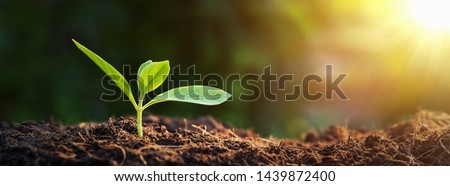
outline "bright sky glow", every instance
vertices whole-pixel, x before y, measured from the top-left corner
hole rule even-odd
[[[410,0],[409,6],[411,15],[416,21],[424,26],[428,29],[436,31],[441,31],[443,30],[450,31],[450,0]]]

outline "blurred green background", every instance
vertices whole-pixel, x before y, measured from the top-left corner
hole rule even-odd
[[[350,100],[323,100],[312,102],[301,99],[297,101],[268,101],[262,98],[252,102],[237,100],[212,107],[180,103],[163,103],[150,108],[147,113],[191,118],[210,115],[241,128],[251,128],[263,135],[271,135],[285,137],[299,137],[304,131],[321,130],[332,124],[345,124],[354,128],[372,128],[391,123],[415,113],[420,108],[449,111],[448,96],[450,92],[448,71],[449,43],[448,29],[440,24],[439,29],[420,24],[411,14],[410,2],[418,0],[383,0],[375,1],[321,0],[279,1],[275,0],[223,1],[198,0],[184,1],[148,1],[102,0],[98,1],[16,0],[0,0],[0,121],[40,120],[51,117],[68,124],[84,121],[105,121],[109,116],[134,114],[130,103],[121,101],[105,102],[98,99],[104,90],[101,86],[103,72],[73,45],[70,39],[74,38],[104,58],[121,71],[121,65],[130,64],[132,72],[136,72],[139,65],[149,59],[156,61],[168,59],[172,66],[181,65],[182,69],[196,64],[196,72],[201,74],[216,73],[225,77],[231,74],[262,73],[264,67],[271,65],[273,74],[295,74],[296,84],[300,84],[303,76],[313,73],[323,75],[325,71],[325,64],[333,64],[335,77],[342,72],[349,74],[341,85]],[[237,97],[243,91],[236,85],[227,84],[227,90],[234,86],[233,95]],[[323,84],[318,84],[313,90],[323,90]]]

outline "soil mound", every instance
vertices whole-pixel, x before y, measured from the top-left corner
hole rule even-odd
[[[29,121],[16,125],[5,123],[0,123],[0,165],[450,165],[450,115],[443,113],[424,111],[420,111],[414,119],[396,124],[386,129],[374,131],[350,130],[337,126],[330,127],[327,131],[320,135],[313,133],[306,134],[304,140],[262,138],[250,131],[244,130],[236,130],[209,117],[192,120],[152,116],[148,116],[144,121],[144,137],[139,139],[136,135],[136,121],[132,118],[119,117],[104,123],[82,123],[76,126],[63,127],[51,121],[36,122]]]

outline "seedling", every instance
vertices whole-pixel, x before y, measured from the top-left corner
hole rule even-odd
[[[226,101],[232,95],[220,89],[212,87],[199,85],[187,86],[175,88],[158,95],[144,105],[143,103],[146,94],[157,88],[165,81],[169,74],[170,70],[169,61],[154,62],[150,60],[144,63],[139,67],[137,75],[137,82],[139,94],[137,104],[135,100],[130,85],[120,72],[118,71],[111,65],[99,56],[76,41],[72,39],[76,46],[92,60],[99,67],[108,75],[130,100],[137,112],[137,128],[139,137],[143,137],[142,124],[142,112],[148,107],[154,104],[169,101],[175,101],[192,103],[204,105],[217,105]]]

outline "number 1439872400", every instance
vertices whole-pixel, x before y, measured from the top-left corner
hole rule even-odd
[[[258,171],[257,174],[257,181],[308,181],[306,182],[313,181],[334,181],[336,176],[334,171]]]

